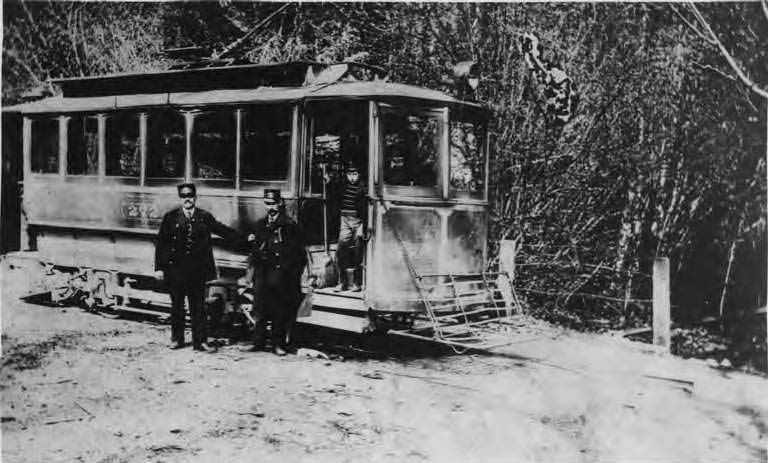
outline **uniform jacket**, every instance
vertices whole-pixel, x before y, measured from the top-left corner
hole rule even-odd
[[[305,236],[301,228],[283,212],[278,218],[274,224],[269,224],[266,216],[255,223],[252,232],[255,236],[255,240],[251,244],[251,249],[248,260],[248,271],[252,278],[263,278],[268,285],[283,285],[288,288],[298,286],[307,261]]]
[[[187,241],[187,233],[188,221],[181,206],[165,214],[162,220],[158,234],[155,252],[155,270],[178,274],[193,275],[206,281],[215,279],[217,275],[212,249],[211,235],[215,234],[227,239],[233,240],[237,238],[237,232],[219,222],[208,212],[196,207],[191,220],[192,224],[191,243],[188,250]]]

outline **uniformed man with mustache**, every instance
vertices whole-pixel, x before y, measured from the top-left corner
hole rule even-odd
[[[220,223],[208,212],[196,206],[196,188],[194,184],[185,183],[178,186],[178,193],[182,205],[165,214],[162,220],[158,234],[155,252],[155,278],[165,282],[169,290],[171,301],[172,348],[177,349],[184,347],[185,299],[188,299],[192,330],[192,343],[195,350],[208,352],[204,305],[205,283],[217,277],[211,242],[211,235],[216,234],[230,240],[238,240],[239,236],[236,231]]]
[[[293,325],[301,299],[301,276],[307,262],[305,237],[301,229],[286,213],[284,201],[278,189],[266,189],[264,195],[264,202],[268,215],[256,222],[249,238],[251,249],[248,261],[248,270],[244,279],[251,282],[254,302],[253,315],[256,323],[254,335],[254,350],[263,350],[266,346],[266,327],[268,320],[272,323],[271,340],[274,353],[281,356],[287,353],[288,343],[287,338],[289,328]]]

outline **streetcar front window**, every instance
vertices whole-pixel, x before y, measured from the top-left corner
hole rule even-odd
[[[184,176],[186,144],[185,139],[185,121],[183,115],[176,111],[166,110],[149,111],[148,118],[148,146],[146,176],[149,180],[156,179],[168,179],[181,180]]]
[[[138,113],[131,112],[119,112],[107,116],[106,125],[106,176],[139,177],[141,168],[140,118]]]
[[[33,173],[55,174],[59,172],[59,119],[54,117],[37,119],[32,121],[31,129],[32,133],[31,140],[31,169]]]
[[[214,111],[206,111],[196,116],[194,121],[192,150],[193,170],[192,174],[196,179],[213,180],[218,186],[233,186],[235,173],[236,140],[236,124],[235,113],[230,109]]]
[[[90,115],[73,115],[69,121],[68,132],[67,167],[67,173],[71,175],[98,175],[98,120],[96,116]]]
[[[431,195],[438,195],[438,185],[440,166],[440,114],[435,112],[419,112],[387,108],[382,113],[382,148],[384,165],[383,170],[385,184],[389,186],[402,187],[418,187],[412,191],[420,190]]]
[[[293,108],[287,105],[254,105],[244,109],[242,113],[242,128],[241,165],[240,175],[245,185],[249,182],[287,181],[290,160]]]
[[[460,114],[452,114],[450,125],[450,139],[449,162],[451,195],[457,197],[466,197],[474,199],[485,199],[485,171],[486,167],[485,150],[485,128],[481,123],[462,118]]]

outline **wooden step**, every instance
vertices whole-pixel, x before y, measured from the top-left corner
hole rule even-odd
[[[297,319],[297,323],[307,324],[314,326],[320,326],[348,332],[358,333],[362,333],[368,322],[366,317],[360,316],[345,315],[314,309],[309,317],[304,317]]]
[[[315,290],[313,294],[313,305],[321,307],[330,307],[349,310],[353,310],[363,312],[367,312],[367,308],[360,292],[354,293],[345,292],[335,293],[330,291],[320,290]]]

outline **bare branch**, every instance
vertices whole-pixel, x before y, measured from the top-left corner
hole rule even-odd
[[[733,81],[737,81],[738,79],[732,75],[728,74],[721,70],[710,65],[702,64],[696,61],[692,61],[692,63],[702,69],[710,70],[718,74],[723,77]]]
[[[76,71],[79,76],[84,76],[84,67],[80,58],[80,55],[78,50],[76,24],[77,20],[78,8],[76,4],[70,3],[68,6],[66,13],[66,34],[69,39],[70,44],[76,67]]]
[[[744,101],[751,107],[753,111],[757,113],[761,110],[756,106],[752,100],[752,98],[753,94],[748,91],[749,90],[743,88],[743,86],[739,86],[739,91],[744,98]]]
[[[704,34],[685,18],[673,4],[669,4],[670,7],[677,16],[692,30],[701,38],[708,43],[712,45],[716,45],[716,42],[710,38],[706,37]]]
[[[731,67],[736,73],[744,84],[756,93],[766,99],[768,99],[768,91],[761,88],[753,81],[748,77],[735,60],[726,49],[698,9],[692,2],[687,3],[693,11],[700,24],[705,28],[712,38]]]
[[[37,86],[41,85],[43,82],[40,78],[32,69],[23,59],[19,57],[17,51],[14,49],[7,50],[6,51],[6,56],[15,60],[29,75]]]
[[[49,76],[49,72],[40,62],[38,53],[29,53],[28,58],[30,61],[30,65],[23,63],[23,64],[31,74],[35,76],[35,80],[38,84],[46,80]],[[19,55],[14,46],[10,46],[9,43],[17,42],[21,44],[26,44],[27,36],[21,33],[19,29],[15,28],[8,28],[10,36],[5,38],[5,48],[9,54],[11,53],[15,53],[15,59],[19,62],[21,62]],[[38,73],[33,72],[31,64],[37,65]],[[27,47],[22,47],[22,49],[27,49]],[[10,40],[12,37],[14,41]]]
[[[710,65],[705,65],[700,63],[696,61],[692,61],[692,65],[693,64],[702,69],[708,70],[712,71],[725,78],[737,82],[738,78]],[[737,89],[744,98],[744,100],[755,112],[759,112],[759,110],[751,100],[751,93],[745,89],[741,86],[738,86]]]
[[[49,45],[45,35],[41,32],[39,27],[27,5],[27,0],[21,0],[20,3],[27,17],[27,19],[35,32],[38,38],[44,46],[44,47],[48,47]]]
[[[761,0],[760,2],[762,6],[763,11],[767,21],[768,19],[768,0]]]
[[[232,52],[263,26],[269,22],[274,17],[287,9],[292,3],[286,3],[269,15],[241,37],[225,47],[222,51],[213,55],[213,59],[220,59]]]

